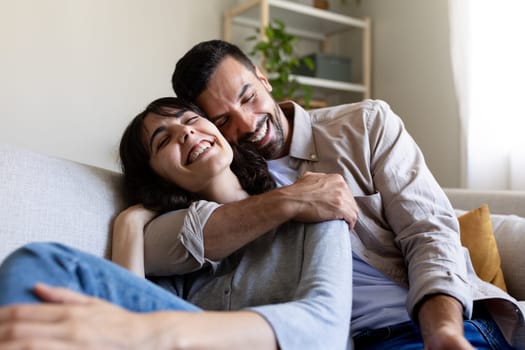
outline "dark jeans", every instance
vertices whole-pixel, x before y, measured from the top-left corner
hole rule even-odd
[[[361,333],[354,337],[354,346],[355,350],[375,350],[394,349],[398,350],[419,349],[424,349],[419,327],[411,321],[395,325],[374,330],[368,330]],[[506,341],[495,322],[489,317],[485,317],[464,321],[464,330],[465,336],[476,349],[499,350],[512,350],[513,348]]]

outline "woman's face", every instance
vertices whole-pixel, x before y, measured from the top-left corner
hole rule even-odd
[[[175,117],[167,117],[149,113],[144,120],[144,140],[146,148],[150,150],[150,165],[155,172],[165,179],[193,193],[200,193],[208,188],[214,178],[226,169],[228,170],[233,158],[233,151],[228,143],[214,124],[192,111],[179,111]]]

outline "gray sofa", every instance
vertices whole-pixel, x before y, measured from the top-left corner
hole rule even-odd
[[[58,241],[104,257],[109,257],[112,218],[125,206],[122,196],[120,177],[118,173],[61,159],[48,156],[8,145],[0,145],[0,194],[3,204],[0,210],[0,262],[7,254],[23,244],[34,241]],[[525,192],[485,192],[454,189],[446,189],[446,193],[457,210],[471,210],[487,202],[491,211],[494,230],[502,261],[502,267],[509,293],[519,300],[525,300]]]

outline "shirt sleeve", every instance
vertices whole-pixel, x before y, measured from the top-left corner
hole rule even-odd
[[[291,302],[250,308],[264,317],[270,324],[274,331],[281,349],[346,349],[350,341],[350,326],[352,291],[351,281],[352,267],[352,262],[348,226],[344,221],[331,221],[322,223],[305,225],[304,256],[303,267],[299,284],[294,297]]]
[[[409,314],[414,318],[414,307],[427,295],[438,293],[446,294],[455,298],[463,305],[465,317],[470,317],[473,303],[467,277],[467,266],[460,240],[458,223],[452,207],[446,196],[426,165],[420,149],[405,129],[401,120],[384,101],[379,101],[368,119],[369,141],[372,155],[371,168],[376,188],[382,198],[385,217],[396,234],[395,240],[403,255],[408,268],[409,290],[407,303]]]
[[[204,243],[203,232],[205,224],[213,212],[221,204],[205,201],[196,201],[187,209],[169,212],[158,217],[151,221],[145,229],[144,244],[145,274],[151,276],[164,276],[176,274],[183,274],[198,270],[207,263],[216,264],[204,257]]]

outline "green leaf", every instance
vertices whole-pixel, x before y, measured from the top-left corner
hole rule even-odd
[[[315,64],[313,60],[309,57],[304,57],[302,60],[302,62],[306,65],[309,70],[313,71],[315,68]]]
[[[300,40],[297,36],[287,33],[285,23],[278,19],[274,19],[264,30],[267,39],[255,42],[250,55],[254,56],[258,54],[261,55],[263,66],[269,76],[269,81],[273,88],[272,95],[276,100],[287,99],[292,99],[297,96],[303,96],[304,101],[308,96],[307,86],[304,86],[291,77],[292,69],[298,66],[303,62],[311,69],[313,69],[313,61],[310,59],[304,59],[300,58],[296,51],[295,46]],[[258,36],[252,36],[246,38],[247,42],[257,40]]]

